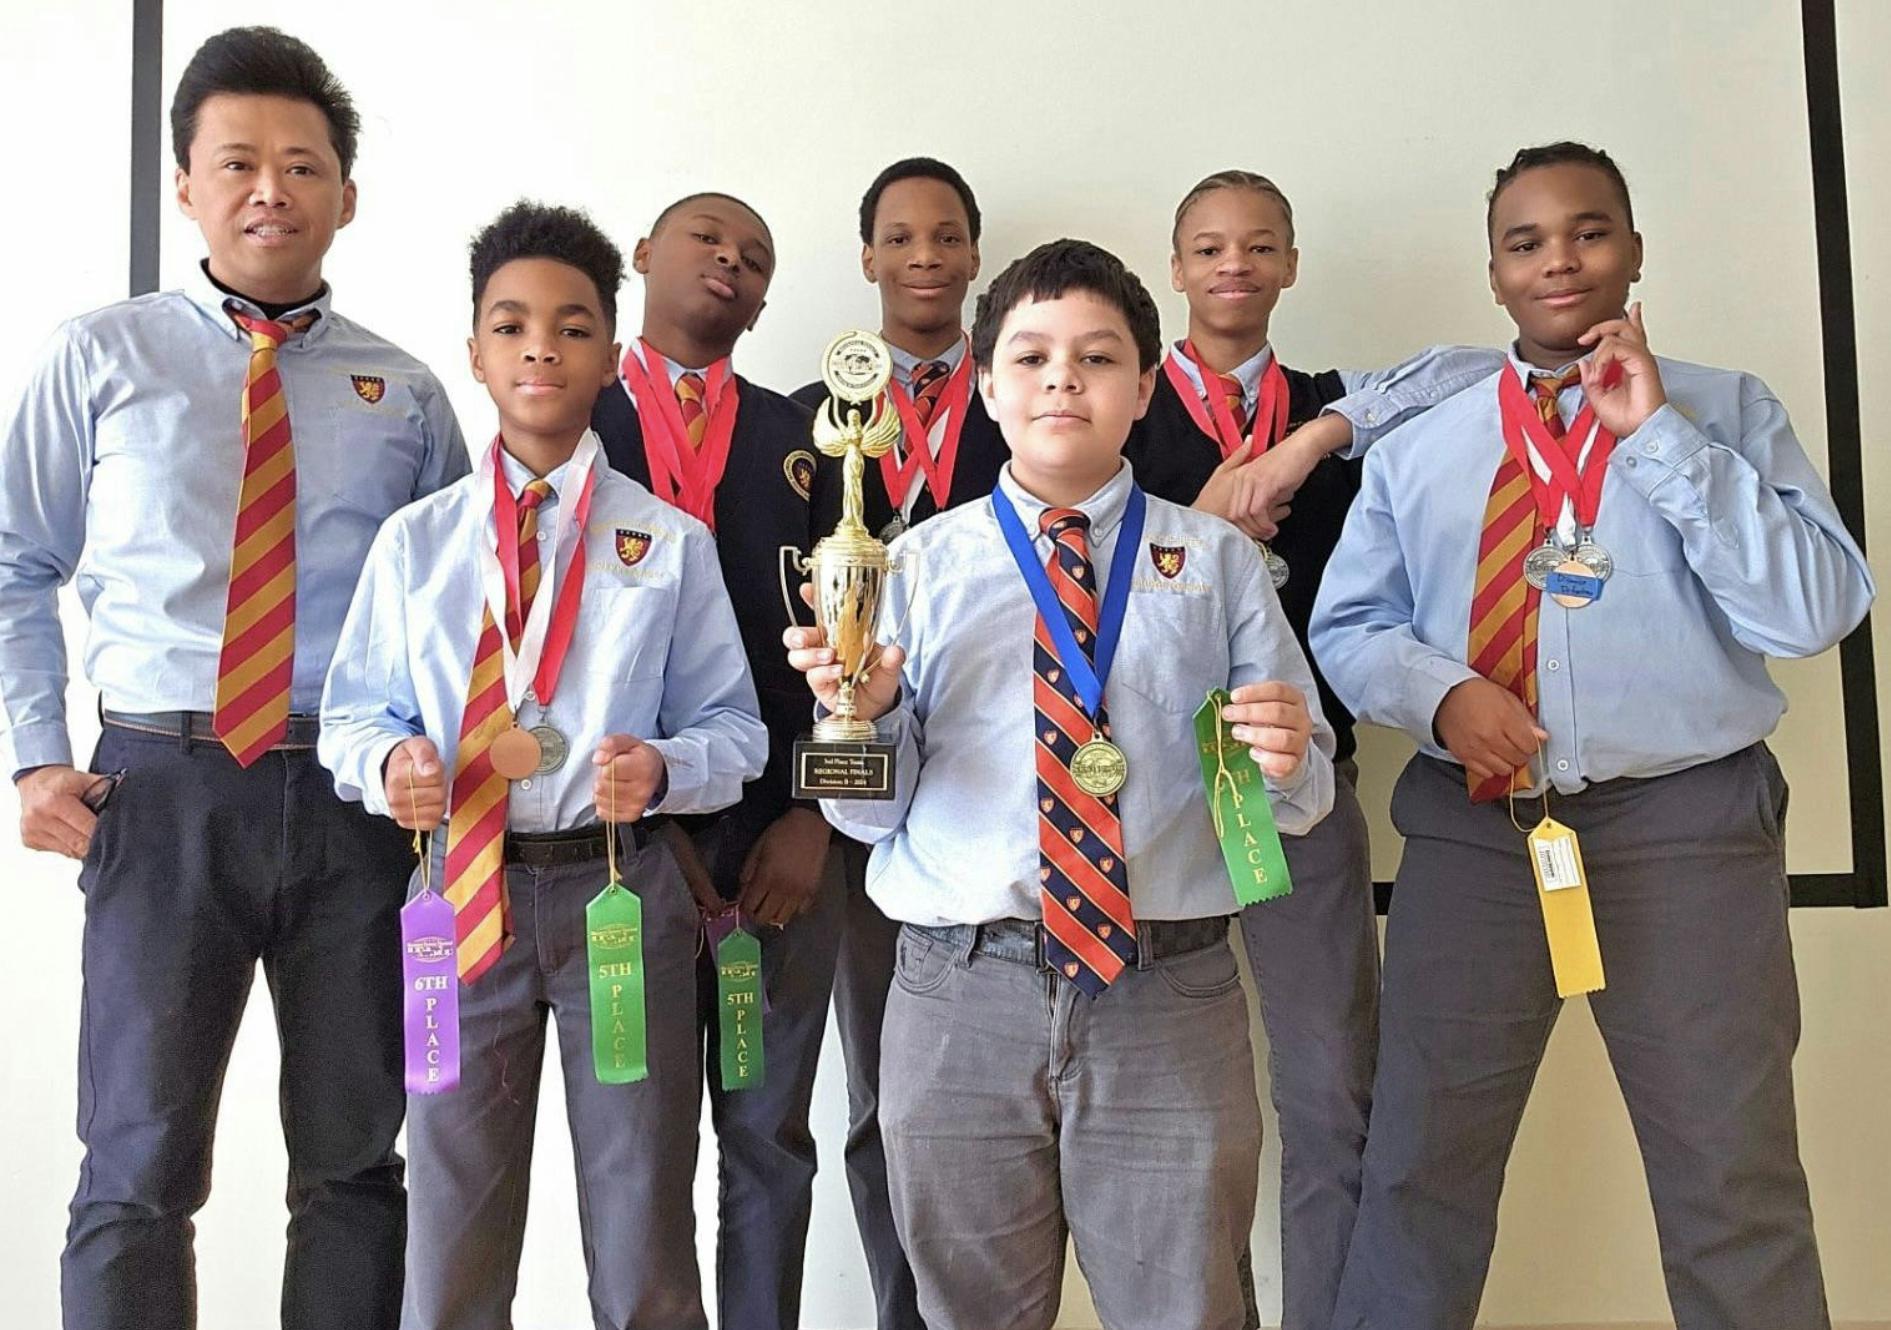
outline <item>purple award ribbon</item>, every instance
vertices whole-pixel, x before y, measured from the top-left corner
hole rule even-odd
[[[455,1089],[460,1079],[459,989],[455,916],[451,903],[426,887],[400,911],[403,981],[405,1083],[408,1093],[431,1094]]]

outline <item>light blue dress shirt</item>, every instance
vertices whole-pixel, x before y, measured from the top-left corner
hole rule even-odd
[[[909,389],[914,372],[918,366],[935,360],[944,364],[948,374],[956,370],[967,352],[966,339],[961,336],[953,341],[946,351],[937,356],[921,357],[891,343],[887,344],[893,363],[894,381],[904,388]]]
[[[1591,782],[1666,774],[1729,754],[1770,735],[1786,705],[1766,670],[1765,656],[1805,657],[1832,647],[1862,620],[1875,593],[1870,571],[1770,389],[1753,375],[1660,359],[1667,400],[1610,458],[1593,537],[1613,555],[1615,571],[1599,601],[1574,611],[1542,598],[1538,649],[1539,721],[1548,734],[1534,785],[1572,794]],[[1450,757],[1432,737],[1433,716],[1447,691],[1475,675],[1465,662],[1477,549],[1492,477],[1505,453],[1495,375],[1387,436],[1367,457],[1362,489],[1320,589],[1310,632],[1314,653],[1335,691],[1361,720],[1402,729],[1433,756]],[[1582,388],[1573,385],[1558,398],[1566,422],[1582,409]]]
[[[926,926],[1040,917],[1033,648],[1037,609],[987,502],[961,506],[917,525],[891,546],[901,569],[889,579],[883,615],[891,623],[912,602],[898,641],[907,651],[900,704],[880,721],[882,735],[897,744],[896,793],[890,802],[824,800],[821,809],[839,831],[872,844],[867,890],[889,917]],[[1321,715],[1312,677],[1253,542],[1221,519],[1149,496],[1142,544],[1131,552],[1116,548],[1133,476],[1126,462],[1114,478],[1078,507],[1092,518],[1088,538],[1096,584],[1106,586],[1114,557],[1137,559],[1122,634],[1105,695],[1114,740],[1126,754],[1129,774],[1119,797],[1133,910],[1139,919],[1189,919],[1231,914],[1238,909],[1204,793],[1191,720],[1211,689],[1270,680],[1289,682],[1307,697],[1315,735],[1303,765],[1285,783],[1265,782],[1281,832],[1303,834],[1331,810],[1333,734]],[[1008,463],[998,481],[1028,531],[1037,533],[1045,504],[1015,483]],[[1183,549],[1183,566],[1173,579],[1158,572],[1151,546]],[[1051,542],[1039,532],[1034,543],[1039,558],[1048,560]]]
[[[1376,440],[1416,412],[1425,410],[1494,373],[1504,362],[1503,352],[1483,348],[1443,345],[1431,347],[1391,367],[1377,370],[1336,369],[1347,395],[1325,406],[1321,412],[1343,415],[1352,427],[1352,441],[1339,455],[1350,458],[1364,457]],[[1262,377],[1274,355],[1269,343],[1231,372],[1243,388],[1244,411],[1251,415],[1256,406]],[[1199,368],[1186,356],[1176,355],[1177,363],[1200,394],[1203,383]]]
[[[550,725],[566,738],[570,752],[557,771],[512,782],[507,826],[528,833],[571,829],[596,822],[593,755],[606,736],[625,733],[649,742],[665,759],[669,780],[662,813],[710,812],[739,801],[743,784],[763,770],[769,742],[709,529],[610,468],[599,452],[597,483],[586,528],[569,539],[585,542],[586,566],[580,609],[563,669],[549,704],[528,691],[516,717],[525,728]],[[342,796],[382,815],[390,811],[381,769],[400,741],[424,733],[451,773],[484,609],[478,546],[495,540],[491,479],[474,474],[393,516],[374,542],[328,678],[318,753]],[[569,464],[545,477],[555,491],[540,507],[539,536],[547,549],[555,536]],[[529,469],[502,452],[503,475],[516,496],[534,478]],[[538,595],[558,595],[573,549],[565,549]]]
[[[133,713],[212,710],[244,453],[240,410],[252,343],[226,310],[261,311],[217,289],[200,268],[185,289],[138,297],[71,320],[57,330],[0,439],[0,699],[0,770],[72,762],[65,712],[67,667],[55,595],[73,577],[89,620],[83,669],[109,709]],[[297,457],[296,638],[291,709],[313,714],[367,547],[388,514],[467,472],[466,450],[443,388],[425,365],[330,308],[327,288],[307,309],[319,314],[312,328],[282,346],[277,357]]]

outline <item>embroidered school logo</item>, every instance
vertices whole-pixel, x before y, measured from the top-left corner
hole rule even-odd
[[[627,567],[632,567],[641,562],[648,552],[652,542],[652,536],[646,532],[624,529],[616,529],[615,548],[621,563]]]
[[[1185,564],[1187,550],[1182,546],[1161,546],[1152,542],[1149,546],[1150,555],[1155,569],[1166,579],[1175,579],[1181,572]]]
[[[804,501],[810,499],[817,464],[812,454],[804,450],[796,450],[788,455],[783,462],[784,473],[791,486]]]
[[[407,944],[407,952],[419,963],[439,963],[453,954],[453,942],[444,936],[427,936],[414,939]]]
[[[380,376],[356,374],[351,376],[352,385],[359,398],[371,406],[377,404],[383,399],[386,387],[384,378]]]

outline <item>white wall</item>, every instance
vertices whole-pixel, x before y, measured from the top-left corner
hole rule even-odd
[[[691,188],[726,188],[754,202],[773,224],[782,262],[769,309],[738,359],[749,376],[786,389],[807,380],[830,333],[878,314],[857,267],[853,217],[860,190],[883,163],[918,151],[946,157],[970,176],[986,212],[985,273],[1052,234],[1082,234],[1117,249],[1157,287],[1175,334],[1184,309],[1162,282],[1171,204],[1198,175],[1232,164],[1268,171],[1297,203],[1303,274],[1276,321],[1276,343],[1299,365],[1381,363],[1429,340],[1496,341],[1507,333],[1483,282],[1482,197],[1492,171],[1518,144],[1571,135],[1608,145],[1628,170],[1649,255],[1643,294],[1658,350],[1761,372],[1785,400],[1815,458],[1825,438],[1798,6],[1789,0],[1594,0],[1555,19],[1495,0],[1397,7],[1356,0],[1238,6],[1110,0],[1082,9],[972,1],[934,11],[816,4],[528,7],[491,1],[320,6],[175,0],[166,6],[165,91],[200,38],[233,22],[275,22],[315,43],[354,91],[364,113],[360,220],[340,237],[329,270],[344,309],[435,364],[475,440],[492,429],[491,406],[464,370],[465,243],[475,228],[519,194],[584,205],[628,247],[664,203]],[[0,400],[10,401],[55,320],[124,293],[129,5],[71,0],[0,18],[0,122],[23,127],[5,231],[11,317],[0,323]],[[1635,1148],[1591,1023],[1576,1003],[1559,1029],[1518,1145],[1485,1312],[1497,1322],[1654,1319],[1666,1310]],[[1794,916],[1807,1031],[1799,1065],[1804,1145],[1836,1315],[1890,1318],[1891,1042],[1885,1031],[1891,915],[1822,910]],[[0,843],[0,894],[15,941],[0,972],[0,1012],[9,1013],[0,1116],[0,1278],[9,1325],[56,1323],[56,1257],[78,1154],[72,1131],[80,905],[70,865]],[[205,1328],[267,1322],[279,1273],[283,1158],[275,1119],[273,1037],[260,999],[244,1029],[228,1085],[214,1198],[199,1220]],[[1891,228],[1891,16],[1872,0],[1840,0],[1865,402],[1891,396],[1891,268],[1881,245]],[[1850,860],[1835,656],[1779,669],[1795,704],[1777,743],[1794,784],[1792,859],[1798,871],[1844,871]],[[548,1078],[518,1319],[523,1328],[578,1323],[585,1303],[561,1102]],[[810,1327],[867,1326],[871,1308],[838,1160],[846,1102],[834,1056],[816,1091],[817,1132],[828,1165],[818,1180],[804,1319]],[[1271,1145],[1256,1235],[1264,1311],[1279,1308]],[[162,273],[173,282],[199,252],[190,225],[166,213]],[[1369,804],[1381,804],[1400,756],[1380,742],[1367,750]],[[1866,443],[1879,533],[1891,498],[1873,437]],[[92,694],[74,686],[75,740],[90,743]],[[1074,1278],[1065,1322],[1096,1324]],[[1396,866],[1396,844],[1380,820],[1380,876]]]

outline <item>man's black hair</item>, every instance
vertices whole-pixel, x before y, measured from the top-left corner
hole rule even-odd
[[[469,249],[474,316],[477,321],[481,300],[491,275],[508,262],[529,258],[547,258],[583,271],[595,285],[607,326],[614,331],[616,320],[616,296],[624,277],[624,261],[618,248],[584,212],[574,209],[522,200],[512,205],[476,235]]]
[[[772,246],[773,242],[772,231],[758,210],[739,197],[719,191],[700,191],[685,196],[671,203],[660,212],[652,225],[648,234],[653,237],[675,213],[688,205],[707,199],[718,199],[733,203],[750,213],[762,227]]]
[[[1573,164],[1588,166],[1599,170],[1611,180],[1622,200],[1626,223],[1632,231],[1634,224],[1631,196],[1624,175],[1617,164],[1607,152],[1578,142],[1565,140],[1518,150],[1508,165],[1497,170],[1494,185],[1487,198],[1486,231],[1490,232],[1496,200],[1514,179],[1527,170],[1554,165]]]
[[[174,154],[178,167],[187,171],[201,107],[207,99],[222,94],[278,96],[314,104],[328,122],[331,143],[339,159],[343,180],[350,178],[356,157],[360,120],[350,94],[313,49],[300,40],[271,27],[249,26],[228,29],[208,39],[195,52],[180,77],[170,112]]]
[[[1085,291],[1116,307],[1123,314],[1137,348],[1140,373],[1155,368],[1161,356],[1160,316],[1156,304],[1139,278],[1114,255],[1090,242],[1065,238],[1043,244],[1008,266],[978,299],[971,337],[974,360],[979,370],[990,370],[1003,318],[1022,302],[1057,299],[1072,291]]]
[[[971,187],[956,169],[936,159],[924,156],[907,158],[889,165],[877,175],[862,198],[859,213],[860,234],[863,245],[871,245],[880,201],[886,189],[896,182],[911,179],[927,179],[939,181],[949,186],[957,193],[966,211],[971,243],[978,244],[982,228],[981,214]]]

